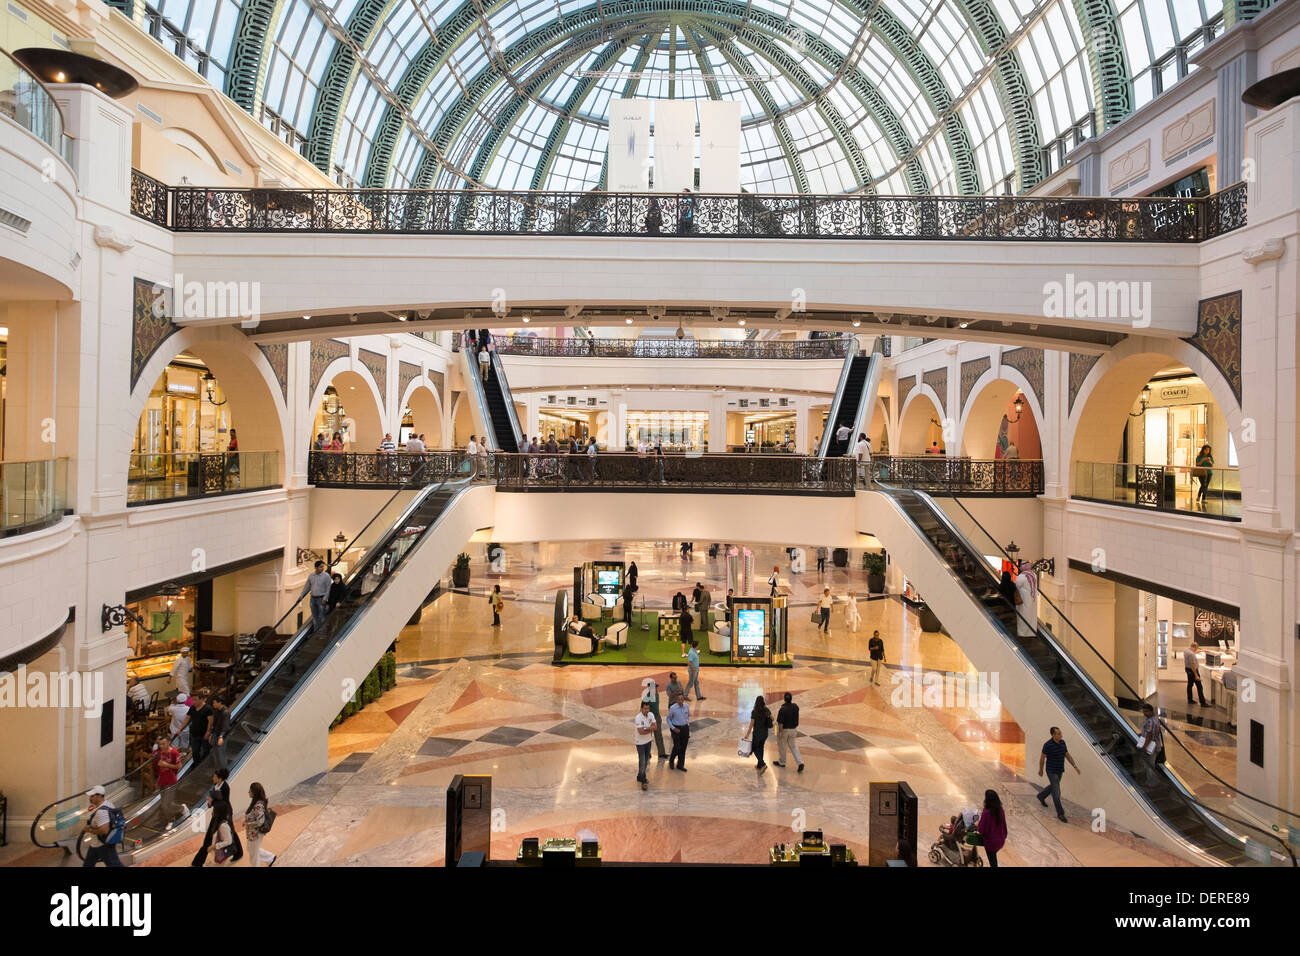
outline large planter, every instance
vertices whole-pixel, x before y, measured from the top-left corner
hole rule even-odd
[[[469,586],[470,580],[470,571],[469,567],[460,568],[458,567],[453,567],[452,572],[452,578],[453,586],[457,588],[465,588]]]
[[[849,556],[848,550],[843,548],[835,548],[832,553],[833,563],[835,567],[843,568],[848,566]]]
[[[868,589],[870,594],[884,594],[886,580],[884,574],[876,574],[868,573],[867,578]]]
[[[926,632],[938,632],[942,630],[940,621],[927,604],[923,604],[918,608],[919,622],[922,630]]]

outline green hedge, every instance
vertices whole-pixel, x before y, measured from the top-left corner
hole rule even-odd
[[[378,699],[383,693],[396,685],[396,658],[394,653],[388,652],[379,661],[357,689],[351,700],[347,701],[331,725],[331,729],[362,709],[368,704]]]

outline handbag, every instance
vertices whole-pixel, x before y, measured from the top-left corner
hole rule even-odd
[[[813,623],[819,624],[821,619],[820,608],[815,608],[812,612],[809,620]]]
[[[264,821],[259,831],[263,835],[268,834],[271,830],[277,814],[272,808],[266,806],[264,810]]]
[[[751,740],[742,737],[738,744],[738,756],[745,757],[752,755],[752,744]]]
[[[983,841],[982,836],[978,830],[971,829],[966,833],[964,841],[967,845],[974,846],[983,846]]]
[[[214,863],[221,864],[225,862],[230,857],[230,851],[229,847],[224,847],[217,850],[214,855]]]

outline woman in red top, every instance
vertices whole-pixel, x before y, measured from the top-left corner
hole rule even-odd
[[[995,790],[987,789],[985,795],[984,806],[976,824],[976,828],[981,836],[984,848],[987,854],[990,867],[998,867],[997,854],[1005,844],[1007,833],[1005,814],[999,796]]]

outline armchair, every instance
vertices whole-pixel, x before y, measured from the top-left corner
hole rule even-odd
[[[725,633],[716,627],[709,634],[709,648],[710,652],[718,654],[729,653],[731,649],[731,642],[730,629],[728,626]]]
[[[576,633],[569,631],[567,639],[568,650],[571,654],[578,655],[584,655],[593,653],[595,644],[592,639]]]
[[[626,622],[618,622],[610,624],[604,635],[604,640],[607,645],[613,647],[622,647],[627,645],[627,634],[628,626]]]

